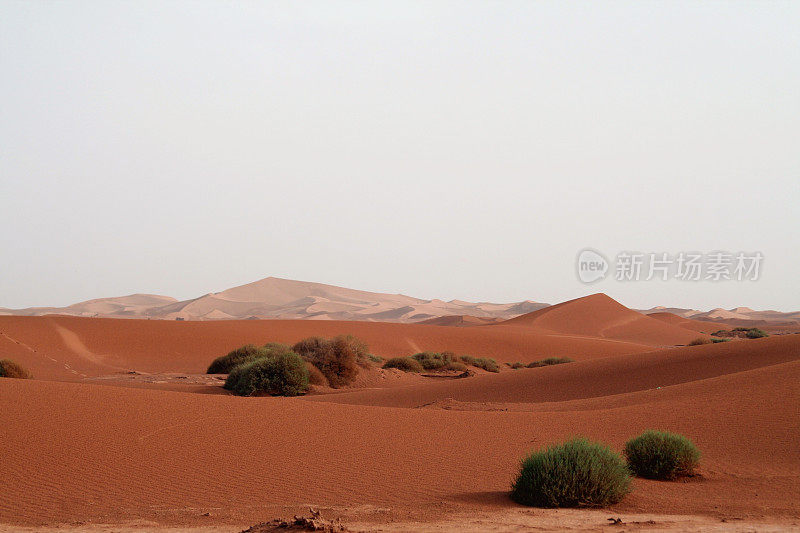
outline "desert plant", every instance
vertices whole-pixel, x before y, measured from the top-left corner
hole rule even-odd
[[[423,371],[423,368],[419,361],[410,357],[394,357],[396,358],[391,358],[384,363],[383,367],[384,369],[395,368],[407,372],[413,372],[418,373]]]
[[[320,337],[311,337],[300,341],[292,347],[293,351],[299,354],[302,358],[316,366],[326,378],[332,387],[339,388],[350,384],[358,373],[358,365],[369,366],[369,355],[367,345],[362,341],[350,335],[341,335],[331,339],[327,339]]]
[[[468,355],[464,355],[460,357],[461,362],[468,365],[483,369],[490,372],[499,372],[500,369],[495,359],[487,358],[476,358]]]
[[[2,359],[0,362],[0,377],[22,379],[32,379],[33,375],[24,368],[12,360],[6,359]]]
[[[648,430],[627,442],[623,450],[631,469],[637,476],[654,479],[670,480],[685,475],[691,475],[699,463],[700,453],[696,446],[687,438],[681,435],[662,431]]]
[[[713,343],[720,343],[727,342],[730,340],[726,338],[715,338],[710,340]]]
[[[749,339],[753,339],[766,337],[770,336],[765,332],[758,328],[751,328],[746,331],[745,336]]]
[[[521,470],[512,487],[511,498],[520,504],[541,507],[570,507],[603,506],[619,502],[630,490],[630,472],[621,457],[606,446],[583,438],[576,438],[563,444],[556,445],[532,453],[522,461]]]
[[[420,352],[411,357],[418,361],[425,370],[447,370],[462,371],[466,370],[466,367],[453,352]]]
[[[527,368],[534,368],[553,365],[562,364],[573,362],[573,360],[569,358],[559,357],[550,357],[545,359],[537,361],[532,362],[527,364]]]
[[[243,396],[250,396],[260,394],[294,396],[307,392],[309,381],[309,373],[302,358],[293,352],[287,352],[268,357],[259,358],[239,365],[232,369],[225,383],[225,388]]]
[[[324,386],[329,386],[329,383],[327,379],[318,368],[311,363],[306,361],[305,364],[307,370],[309,374],[309,384],[313,385]]]
[[[518,361],[519,362],[510,363],[506,363],[510,368],[515,369],[525,368],[527,366],[523,363]]]
[[[688,343],[688,346],[693,346],[709,344],[711,343],[711,340],[702,337],[698,337]]]
[[[258,346],[249,344],[233,350],[227,354],[216,359],[210,365],[207,370],[207,374],[220,374],[229,373],[235,366],[274,354],[276,351],[275,347],[268,348],[264,346]]]
[[[373,354],[368,354],[368,358],[370,362],[375,363],[381,363],[385,360],[381,356]]]

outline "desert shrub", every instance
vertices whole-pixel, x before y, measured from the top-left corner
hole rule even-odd
[[[294,344],[291,349],[305,360],[313,362],[317,355],[327,350],[330,342],[328,339],[317,336],[306,338]]]
[[[443,352],[439,353],[431,352],[420,352],[411,357],[418,361],[425,370],[449,370],[462,371],[466,370],[466,367],[453,352]]]
[[[693,346],[709,344],[711,343],[711,340],[705,338],[699,337],[688,343],[688,346]]]
[[[299,354],[302,358],[316,366],[322,373],[332,387],[339,388],[350,384],[355,378],[358,373],[358,364],[369,365],[368,349],[365,343],[350,335],[341,335],[331,339],[327,339],[320,337],[311,337],[300,341],[293,346],[293,351]]]
[[[32,379],[33,375],[24,368],[12,360],[6,359],[2,359],[0,362],[0,377],[22,379]]]
[[[527,366],[523,363],[518,361],[519,362],[510,363],[506,363],[510,368],[515,369],[524,368]]]
[[[762,330],[758,328],[751,328],[746,331],[745,336],[750,339],[761,338],[766,337],[769,335]]]
[[[276,342],[268,342],[263,347],[272,353],[284,353],[292,351],[291,346],[287,344]]]
[[[381,363],[384,361],[383,357],[373,354],[368,354],[368,358],[370,362],[375,363]]]
[[[606,446],[583,438],[576,438],[565,443],[534,452],[522,461],[521,470],[512,487],[511,498],[520,504],[541,507],[567,507],[604,506],[619,502],[630,490],[630,472],[621,457]]]
[[[450,363],[449,363],[447,367],[444,369],[452,371],[463,372],[467,370],[467,366],[463,363],[459,361],[454,361]]]
[[[465,355],[460,357],[461,362],[468,365],[483,369],[490,372],[499,372],[500,370],[496,360],[489,358],[477,358],[467,355]]]
[[[710,340],[713,343],[717,343],[728,342],[729,340],[730,339],[722,338],[715,338]]]
[[[559,357],[550,357],[539,361],[535,361],[527,364],[527,368],[534,368],[553,365],[562,364],[573,362],[573,360],[569,358]]]
[[[383,368],[387,369],[390,368],[395,368],[407,372],[422,372],[423,368],[419,361],[410,357],[396,357],[388,360],[384,363]]]
[[[249,344],[233,350],[227,354],[214,360],[208,368],[206,373],[211,374],[229,373],[234,367],[246,362],[252,361],[256,359],[265,357],[269,355],[269,351],[264,347]]]
[[[329,383],[327,379],[318,368],[311,363],[306,361],[305,365],[309,375],[309,384],[313,385],[324,386],[329,386]]]
[[[748,331],[749,328],[743,327],[737,327],[730,331],[737,332],[744,332]]]
[[[670,480],[685,475],[691,475],[698,464],[701,454],[692,441],[681,435],[662,431],[648,430],[625,444],[624,452],[632,472],[641,477]]]
[[[289,396],[295,396],[307,391],[309,383],[309,373],[302,358],[293,352],[287,352],[268,357],[259,358],[239,365],[233,368],[229,374],[224,386],[225,388],[243,396],[250,396],[258,394],[267,394]]]

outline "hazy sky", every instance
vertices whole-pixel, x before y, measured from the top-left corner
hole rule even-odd
[[[187,299],[272,275],[427,298],[508,301],[527,299],[554,302],[602,291],[630,306],[800,308],[800,3],[796,2],[161,2],[39,2],[1,0],[0,5],[0,186],[1,306],[63,305],[91,298],[148,291]],[[619,252],[760,251],[765,255],[761,280],[754,282],[619,282],[611,278],[588,287],[576,279],[575,255],[587,246],[613,257]]]

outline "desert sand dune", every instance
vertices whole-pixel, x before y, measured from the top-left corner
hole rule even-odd
[[[720,519],[777,517],[789,520],[800,517],[800,458],[795,447],[800,430],[800,335],[789,335],[700,346],[664,348],[696,337],[698,332],[635,312],[600,294],[539,310],[506,323],[468,327],[350,321],[264,320],[180,321],[67,317],[0,317],[0,351],[32,370],[38,380],[0,380],[0,450],[4,471],[0,504],[0,524],[139,523],[191,525],[246,524],[306,511],[309,504],[353,522],[430,521],[519,509],[506,496],[521,457],[529,450],[578,434],[606,441],[616,448],[641,430],[653,427],[681,432],[694,440],[704,452],[700,477],[681,484],[635,480],[635,491],[609,513],[705,514]],[[385,356],[408,355],[421,350],[449,350],[511,361],[530,361],[553,355],[574,357],[575,363],[542,368],[510,370],[462,379],[435,380],[397,372],[393,382],[380,383],[365,371],[358,388],[296,398],[238,398],[209,383],[173,386],[147,380],[123,384],[128,369],[146,373],[202,373],[213,358],[245,343],[292,342],[311,335],[330,335],[350,333],[367,340],[373,352]]]
[[[755,340],[676,348],[633,355],[616,356],[548,367],[516,370],[496,375],[478,376],[472,379],[452,380],[445,383],[432,383],[418,384],[398,390],[364,390],[312,398],[316,401],[397,407],[418,407],[447,399],[463,402],[520,403],[560,402],[578,399],[609,396],[647,390],[756,369],[766,366],[800,360],[800,336],[792,335]]]
[[[669,312],[656,312],[647,314],[648,317],[660,320],[666,323],[694,331],[710,334],[721,329],[730,329],[730,325],[720,322],[715,322],[689,319]]]
[[[37,317],[0,316],[0,347],[29,368],[39,377],[47,379],[70,379],[107,374],[112,366],[147,372],[203,372],[214,358],[246,343],[262,344],[271,341],[292,343],[312,335],[333,336],[339,334],[353,334],[365,340],[373,353],[386,357],[408,355],[425,350],[439,351],[450,350],[462,354],[494,357],[501,361],[532,361],[551,356],[564,356],[581,359],[642,352],[660,346],[661,336],[658,344],[548,334],[530,328],[508,327],[501,325],[474,328],[364,322],[279,320],[197,321],[127,320],[57,316]],[[86,348],[77,350],[66,342],[63,335],[65,331],[72,332]],[[678,329],[673,342],[680,343],[697,335]]]
[[[455,300],[447,302],[436,299],[427,300],[398,294],[379,293],[345,288],[324,284],[269,277],[255,282],[181,301],[165,296],[139,294],[128,296],[93,300],[64,307],[41,307],[21,309],[0,308],[0,315],[38,316],[56,314],[75,316],[200,320],[213,320],[267,318],[329,320],[354,320],[400,322],[416,322],[439,316],[468,314],[482,317],[508,319],[549,305],[528,300],[504,304]]]
[[[382,521],[407,518],[433,520],[461,510],[481,512],[515,507],[505,496],[520,457],[528,450],[578,433],[603,440],[619,448],[626,439],[647,427],[668,428],[688,435],[704,450],[702,478],[679,484],[636,480],[634,493],[608,512],[703,513],[718,517],[798,516],[800,461],[796,448],[800,362],[777,363],[772,359],[759,368],[666,387],[646,400],[600,407],[597,398],[573,402],[565,408],[527,412],[478,412],[343,405],[306,399],[224,397],[68,383],[8,380],[0,388],[4,493],[0,503],[0,522],[23,524],[86,522],[120,523],[133,518],[186,525],[224,522],[249,523],[318,506],[334,514]]]
[[[533,328],[537,331],[565,335],[579,335],[644,343],[668,345],[690,341],[697,335],[686,330],[649,317],[626,307],[604,294],[600,293],[572,300],[555,305],[505,321],[501,325]]]

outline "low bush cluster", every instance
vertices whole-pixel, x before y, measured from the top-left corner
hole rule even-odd
[[[709,339],[701,337],[698,337],[688,343],[688,346],[693,346],[711,344],[712,341]]]
[[[512,487],[511,498],[520,504],[541,507],[555,507],[604,506],[619,502],[630,490],[631,475],[623,459],[616,453],[606,446],[583,438],[577,438],[562,444],[553,446],[533,453],[523,460],[520,472]]]
[[[752,339],[767,337],[769,336],[769,334],[758,328],[737,327],[731,330],[719,330],[713,333],[712,336],[725,338],[736,337]]]
[[[240,364],[232,369],[225,383],[225,388],[243,396],[249,396],[263,394],[290,396],[295,396],[306,392],[309,384],[309,372],[303,359],[293,352],[289,352],[261,358]]]
[[[330,339],[319,337],[311,337],[300,341],[291,348],[305,360],[317,367],[328,381],[331,387],[338,388],[350,385],[359,372],[359,366],[369,366],[370,360],[367,345],[355,337],[348,335],[341,335]]]
[[[533,452],[522,461],[520,472],[512,485],[511,497],[515,501],[524,505],[543,507],[570,507],[603,506],[619,502],[630,490],[631,474],[649,478],[671,480],[683,475],[691,475],[698,464],[700,453],[690,440],[680,435],[660,431],[648,430],[626,443],[624,451],[627,462],[605,445],[580,438]]]
[[[240,347],[214,360],[208,368],[207,373],[229,373],[225,387],[239,394],[250,395],[262,393],[272,394],[295,395],[306,391],[309,384],[338,388],[350,384],[359,372],[359,366],[369,367],[373,363],[383,359],[368,353],[367,344],[352,336],[343,335],[332,338],[312,337],[301,340],[293,346],[274,342],[261,346],[251,344]],[[296,365],[298,359],[302,364]]]
[[[288,353],[292,349],[287,345],[276,343],[270,343],[263,346],[258,346],[249,344],[233,350],[227,354],[216,359],[210,365],[207,370],[207,374],[226,374],[231,372],[233,368],[244,363],[251,362],[258,359],[277,355],[284,353]]]
[[[465,364],[491,372],[495,372],[496,373],[500,371],[499,367],[495,359],[489,358],[476,358],[468,355],[464,355],[459,358]]]
[[[392,368],[398,369],[405,372],[411,372],[418,373],[424,371],[422,364],[416,359],[409,357],[394,357],[396,358],[391,358],[384,363],[383,368],[387,369]]]
[[[418,361],[424,370],[444,371],[448,370],[465,372],[466,367],[453,352],[420,352],[411,357]]]
[[[684,436],[663,431],[649,430],[626,443],[624,451],[631,469],[637,476],[654,479],[671,480],[679,477],[693,474],[699,462],[700,452],[692,442]]]
[[[767,337],[770,336],[766,332],[758,328],[751,328],[746,330],[745,335],[747,338],[752,339]]]
[[[535,361],[527,364],[526,367],[529,368],[536,368],[545,366],[549,366],[568,363],[573,362],[573,360],[569,358],[563,357],[550,357],[539,361]]]
[[[27,370],[12,360],[6,359],[2,359],[0,362],[0,377],[22,379],[32,379],[33,375]]]

